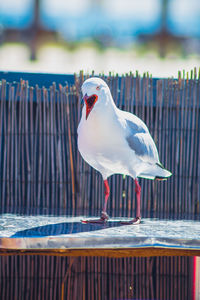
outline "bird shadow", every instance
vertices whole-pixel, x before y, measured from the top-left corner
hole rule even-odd
[[[116,222],[108,222],[104,224],[93,224],[87,223],[89,224],[83,224],[80,222],[67,222],[63,223],[51,224],[40,226],[34,227],[27,229],[19,231],[17,231],[14,235],[10,236],[14,238],[21,237],[33,237],[31,238],[42,237],[53,236],[71,234],[83,232],[88,232],[100,230],[105,229],[111,227],[115,227],[120,226],[120,224]]]

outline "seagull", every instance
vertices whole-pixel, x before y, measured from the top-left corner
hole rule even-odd
[[[160,162],[158,152],[155,144],[145,123],[135,115],[129,112],[120,110],[115,104],[108,86],[105,81],[97,77],[91,77],[83,82],[81,89],[82,90],[84,105],[82,109],[82,114],[80,122],[78,126],[78,148],[81,155],[88,164],[101,173],[104,183],[104,188],[105,200],[102,212],[100,218],[96,219],[90,219],[82,220],[83,223],[93,223],[104,224],[109,218],[106,209],[110,191],[107,178],[114,174],[121,174],[131,176],[135,182],[135,189],[137,202],[136,217],[128,221],[120,222],[123,224],[140,224],[141,220],[140,205],[140,200],[141,188],[138,181],[138,177],[150,179],[154,179],[165,180],[173,174],[170,171],[166,170]]]

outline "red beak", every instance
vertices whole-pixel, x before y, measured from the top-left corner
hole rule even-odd
[[[87,96],[87,94],[86,93],[84,97],[83,98],[83,99],[86,105],[86,121],[88,117],[95,104],[98,99],[98,96],[96,94],[90,95],[92,96]]]

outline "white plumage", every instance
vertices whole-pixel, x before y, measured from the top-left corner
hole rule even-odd
[[[157,149],[147,127],[142,120],[133,114],[121,110],[117,108],[114,102],[108,86],[102,79],[94,77],[86,80],[82,86],[82,91],[84,98],[84,104],[82,112],[82,116],[78,128],[78,148],[82,156],[86,162],[102,174],[104,181],[106,198],[109,196],[109,188],[107,182],[107,178],[114,174],[122,174],[131,176],[135,180],[136,186],[137,199],[141,197],[137,192],[139,185],[137,181],[137,177],[142,177],[150,179],[158,178],[163,179],[171,176],[171,173],[164,168],[160,163]],[[102,215],[100,220],[91,220],[100,223],[107,220],[106,207],[107,199],[106,199]],[[139,223],[141,218],[138,209],[136,217],[131,223]],[[140,199],[137,204],[140,205]]]

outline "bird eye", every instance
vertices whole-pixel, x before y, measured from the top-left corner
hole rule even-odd
[[[97,85],[96,90],[100,90],[100,86],[98,86]]]

